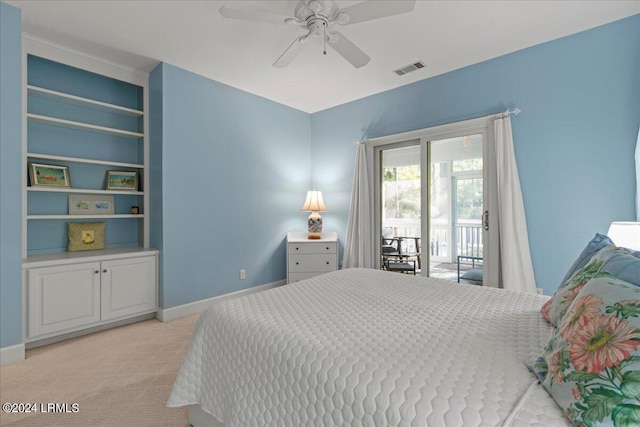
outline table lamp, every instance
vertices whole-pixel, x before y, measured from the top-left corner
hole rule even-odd
[[[321,191],[311,190],[307,192],[306,199],[300,211],[310,211],[311,213],[308,218],[308,239],[320,239],[322,230],[322,218],[319,212],[322,211],[327,211],[327,209],[323,199]]]
[[[616,246],[636,250],[640,250],[640,222],[612,222],[612,223],[607,234],[609,238],[613,241]]]

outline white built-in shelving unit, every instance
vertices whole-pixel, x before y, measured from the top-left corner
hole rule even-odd
[[[24,341],[28,343],[63,336],[154,313],[157,308],[157,265],[158,251],[149,247],[149,207],[148,74],[56,45],[26,35],[23,39],[23,195],[22,207],[23,229]],[[110,103],[33,84],[28,79],[28,59],[30,55],[52,61],[122,83],[134,85],[142,95],[138,99],[139,109]],[[116,228],[125,241],[134,243],[94,251],[66,252],[61,244],[64,222],[75,221],[112,220],[130,226]],[[121,199],[124,206],[134,200],[139,209],[137,214],[125,213],[123,205],[115,214],[81,215],[62,213],[61,206],[67,196],[59,193],[89,195],[113,195],[116,207]],[[81,168],[83,172],[72,178],[72,187],[30,186],[27,181],[29,162]],[[139,191],[120,191],[97,188],[96,184],[110,168],[125,171],[137,171],[142,185]],[[48,136],[58,128],[82,130],[83,148],[79,154],[67,147],[59,151],[55,145],[66,142]],[[116,155],[110,158],[125,161],[111,161],[100,155],[94,156],[90,144],[97,143],[98,135],[105,135],[111,145],[107,151]],[[50,252],[31,248],[28,234],[32,231],[40,242],[47,241],[49,226],[57,231]],[[56,107],[33,112],[30,106],[30,100],[40,104],[59,105],[61,110],[81,112],[76,115],[57,117]],[[84,118],[107,114],[107,125],[85,122]],[[31,124],[37,126],[39,143],[32,147],[29,132]],[[66,79],[63,87],[73,87],[73,79]],[[120,129],[120,122],[130,123]],[[128,230],[136,229],[133,236]],[[83,178],[91,178],[88,184]]]

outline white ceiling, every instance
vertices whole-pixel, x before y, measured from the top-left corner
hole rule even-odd
[[[221,6],[275,13],[292,17],[297,1],[153,1],[59,1],[5,0],[22,9],[23,31],[65,46],[148,72],[161,60],[168,63],[306,112],[311,113],[463,67],[639,13],[640,1],[425,1],[418,0],[413,12],[347,26],[339,30],[371,57],[371,63],[357,70],[330,48],[323,57],[321,39],[314,39],[289,67],[282,69],[271,67],[273,63],[302,31],[299,27],[225,19],[217,12]],[[392,71],[421,59],[428,67],[399,77]],[[339,6],[344,7],[359,2],[336,0]]]

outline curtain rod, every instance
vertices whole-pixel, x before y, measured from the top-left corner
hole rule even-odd
[[[522,111],[518,108],[516,107],[512,110],[507,109],[505,112],[496,114],[493,116],[496,118],[504,118],[509,116],[512,114],[516,116]]]
[[[520,109],[515,106],[512,110],[508,109],[503,112],[489,115],[476,117],[457,121],[453,122],[445,123],[431,126],[428,128],[405,132],[403,133],[412,133],[420,131],[424,131],[425,129],[429,129],[433,127],[449,125],[456,123],[463,122],[469,120],[475,120],[483,118],[492,118],[496,119],[505,118],[513,114],[515,116],[521,113]],[[387,137],[391,135],[387,135],[379,137],[367,139],[369,138],[360,139],[353,142],[355,145],[369,141],[375,140]]]

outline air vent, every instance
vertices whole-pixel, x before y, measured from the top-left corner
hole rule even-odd
[[[408,73],[425,67],[425,65],[422,61],[418,61],[402,68],[394,70],[395,73],[400,76]]]

